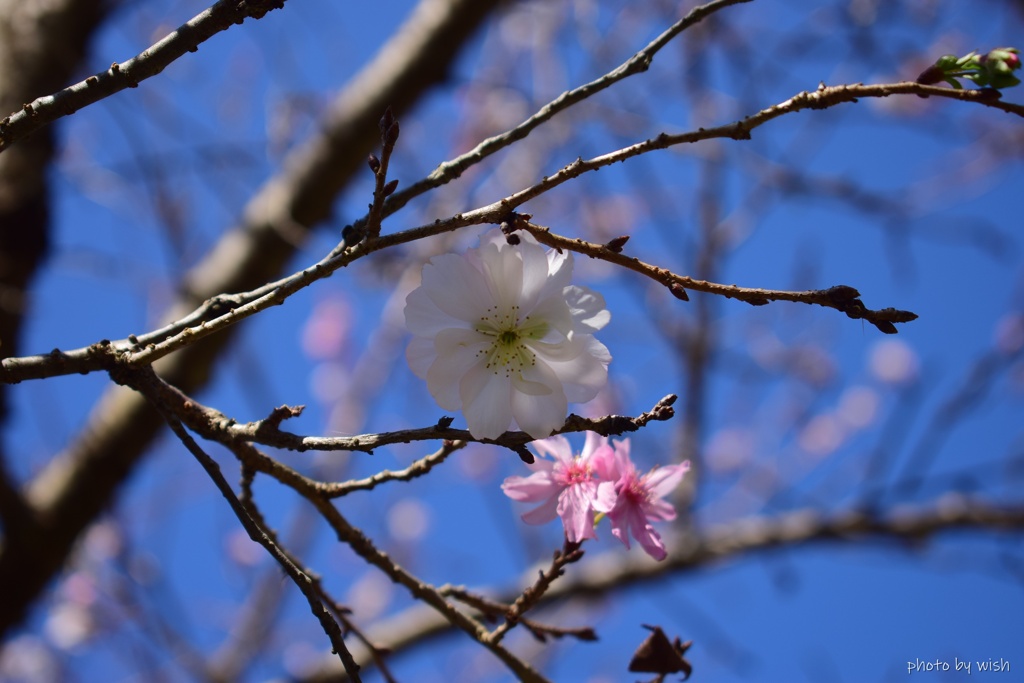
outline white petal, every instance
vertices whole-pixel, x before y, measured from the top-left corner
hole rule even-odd
[[[494,303],[488,295],[487,278],[464,257],[454,254],[443,254],[432,258],[423,270],[421,289],[440,310],[453,318],[472,324],[478,321]]]
[[[560,292],[564,287],[569,286],[572,275],[574,263],[572,252],[566,251],[559,253],[556,249],[552,249],[547,252],[549,278],[548,282],[551,289],[552,293],[556,291]]]
[[[610,313],[607,309],[603,296],[589,288],[577,286],[570,286],[565,288],[563,294],[571,310],[572,317],[578,332],[593,333],[607,325],[610,320]]]
[[[545,438],[564,424],[567,411],[567,399],[557,378],[543,362],[539,362],[534,366],[523,371],[522,378],[513,380],[513,392],[511,398],[511,410],[516,422],[523,431],[535,438]],[[547,387],[548,394],[527,393],[521,390],[527,381],[532,390],[537,385]]]
[[[413,337],[406,350],[406,357],[410,367],[417,376],[425,379],[429,368],[435,360],[437,356],[433,339],[424,337]]]
[[[577,358],[588,349],[588,339],[593,338],[588,335],[580,335],[573,338],[567,338],[554,343],[539,341],[529,341],[525,344],[540,358],[549,363],[553,362],[564,363]]]
[[[523,313],[528,314],[532,321],[544,321],[550,326],[549,334],[543,340],[548,341],[559,341],[564,339],[573,331],[574,323],[570,309],[560,291],[558,293],[539,299],[529,310],[523,309]]]
[[[496,438],[509,429],[512,419],[510,379],[503,373],[496,374],[484,366],[486,362],[482,360],[461,379],[459,390],[463,411],[470,433],[477,438]]]
[[[482,366],[486,362],[480,352],[488,347],[489,341],[477,332],[470,330],[451,329],[442,331],[434,340],[434,348],[437,356],[426,372],[426,380],[431,394],[442,408],[454,411],[464,407],[459,389],[461,380],[476,366]]]
[[[569,401],[575,403],[582,403],[593,399],[607,383],[608,374],[607,370],[611,357],[606,347],[589,334],[572,340],[577,343],[584,342],[584,349],[576,356],[565,361],[551,359],[539,350],[536,344],[531,345],[538,353],[538,358],[543,358],[558,378]],[[567,345],[562,352],[572,350],[575,346]]]
[[[520,310],[527,313],[532,310],[538,301],[548,290],[552,289],[550,283],[548,258],[543,247],[534,241],[526,242],[522,240],[518,248],[522,261],[522,286],[520,298]]]
[[[441,330],[454,326],[465,327],[465,323],[441,311],[434,303],[422,286],[410,292],[407,297],[404,311],[407,329],[414,335],[422,337],[432,337]]]
[[[485,279],[492,298],[501,314],[507,312],[520,303],[523,283],[523,263],[519,253],[513,246],[506,244],[489,244],[480,247],[480,256],[486,276]]]

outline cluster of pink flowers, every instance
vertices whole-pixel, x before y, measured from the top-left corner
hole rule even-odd
[[[640,475],[630,457],[630,446],[628,438],[611,444],[607,438],[588,431],[583,451],[575,457],[567,439],[560,435],[532,442],[542,457],[529,466],[535,472],[527,477],[511,476],[504,481],[502,489],[513,501],[541,503],[521,517],[529,524],[542,524],[559,517],[563,523],[567,539],[572,543],[596,537],[595,528],[598,513],[609,517],[613,534],[629,549],[631,535],[652,558],[662,561],[667,555],[664,544],[651,522],[672,520],[677,516],[674,507],[664,499],[682,480],[690,466],[688,461],[677,465],[657,467]]]

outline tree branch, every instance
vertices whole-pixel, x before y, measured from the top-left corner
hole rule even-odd
[[[305,596],[312,612],[316,617],[327,635],[349,678],[355,683],[360,683],[359,667],[346,647],[339,625],[331,616],[320,599],[312,580],[277,544],[259,522],[247,512],[245,507],[236,496],[221,472],[217,463],[198,446],[174,415],[165,413],[164,417],[175,434],[204,469],[227,501],[251,539],[265,548]]]
[[[844,285],[837,285],[824,290],[784,291],[719,284],[676,274],[670,271],[622,254],[622,245],[599,245],[579,239],[570,239],[551,232],[548,228],[520,219],[510,222],[511,229],[522,229],[527,231],[541,243],[559,250],[568,250],[618,265],[648,277],[667,287],[677,298],[688,300],[687,290],[705,292],[743,301],[755,306],[765,305],[772,301],[786,301],[817,305],[838,310],[855,319],[865,319],[886,334],[895,334],[897,330],[894,324],[915,320],[918,316],[912,312],[889,308],[878,310],[867,309],[861,301],[859,292],[855,288]]]
[[[503,3],[498,0],[422,0],[404,25],[357,77],[339,94],[315,136],[289,156],[280,175],[270,180],[250,201],[242,224],[227,233],[206,259],[189,273],[181,299],[172,307],[165,319],[181,319],[205,300],[225,292],[247,291],[261,286],[282,270],[299,245],[292,237],[327,219],[337,193],[365,163],[381,112],[390,104],[396,113],[406,112],[430,87],[444,79],[458,51],[487,16]],[[77,440],[30,483],[27,499],[48,522],[47,533],[36,536],[32,545],[12,544],[8,538],[0,549],[0,585],[15,587],[0,604],[0,637],[22,619],[28,607],[61,566],[78,535],[108,504],[140,459],[163,423],[157,414],[136,393],[116,386],[102,396]],[[224,333],[201,344],[194,344],[156,366],[173,383],[190,391],[205,384],[214,364],[232,337]]]
[[[947,495],[924,506],[881,514],[854,511],[829,515],[816,509],[796,510],[774,516],[740,520],[693,532],[668,536],[664,542],[673,550],[666,561],[658,563],[641,554],[626,554],[619,549],[591,557],[585,570],[558,582],[540,599],[540,606],[576,598],[607,599],[610,592],[640,583],[664,580],[668,577],[702,569],[708,565],[778,548],[796,548],[824,543],[857,543],[894,541],[917,545],[938,534],[965,529],[1024,534],[1024,506],[1000,506],[964,497]],[[369,638],[396,654],[443,635],[451,628],[430,611],[415,606],[366,628]],[[323,668],[300,683],[324,683],[335,679],[337,672],[328,660]],[[518,590],[479,589],[473,592],[506,596],[497,600],[509,602]],[[354,648],[356,659],[361,663],[370,662],[368,652]],[[526,571],[522,582],[531,582],[536,575],[537,567]]]
[[[197,51],[200,44],[216,34],[250,17],[258,19],[271,10],[283,7],[285,0],[219,0],[214,5],[200,13],[136,56],[121,63],[114,62],[108,70],[90,76],[84,80],[50,95],[39,97],[0,120],[0,153],[42,127],[125,89],[137,87],[140,82],[158,74],[184,54]]]

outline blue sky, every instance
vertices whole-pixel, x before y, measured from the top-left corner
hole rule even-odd
[[[723,250],[715,280],[783,290],[855,285],[870,308],[908,308],[921,316],[892,339],[835,311],[780,302],[756,309],[735,301],[709,300],[718,343],[706,396],[703,454],[709,468],[696,519],[705,525],[806,506],[831,514],[862,502],[869,483],[884,490],[883,509],[929,504],[950,488],[992,501],[1020,502],[1024,367],[1019,350],[962,416],[939,412],[968,382],[984,354],[1011,347],[1024,312],[1017,117],[949,101],[890,98],[786,116],[757,130],[751,142],[717,141],[651,154],[579,179],[524,207],[537,221],[571,237],[630,234],[629,253],[684,274],[695,273],[703,195],[715,201]],[[399,1],[382,7],[295,3],[215,37],[159,77],[62,121],[54,254],[38,282],[23,347],[29,352],[76,347],[153,328],[181,273],[211,246],[295,144],[306,137],[334,91],[366,62],[413,5]],[[1019,535],[963,531],[918,544],[849,541],[759,552],[542,614],[557,625],[595,625],[598,644],[511,642],[557,681],[620,681],[647,622],[694,642],[695,681],[897,681],[907,677],[907,661],[1008,659],[1019,669],[1024,618]],[[760,1],[724,10],[708,52],[692,57],[705,33],[686,34],[659,54],[651,70],[606,92],[384,223],[384,231],[402,230],[495,200],[571,162],[657,135],[740,118],[818,84],[912,80],[926,58],[1020,42],[1021,17],[1000,3],[781,3]],[[83,553],[75,573],[101,596],[86,602],[103,623],[80,642],[59,641],[53,619],[81,582],[61,580],[19,639],[43,646],[74,680],[133,680],[150,658],[170,680],[190,680],[189,673],[149,640],[150,628],[125,616],[115,588],[132,583],[134,598],[154,608],[201,652],[217,648],[237,610],[272,564],[249,551],[227,506],[180,444],[164,436]],[[251,321],[199,400],[241,420],[259,419],[280,403],[308,405],[293,431],[327,435],[432,425],[443,413],[404,363],[400,297],[393,290],[404,265],[441,251],[474,247],[483,227],[356,264]],[[526,9],[487,29],[465,51],[453,79],[406,116],[391,173],[406,185],[487,135],[514,123],[565,89],[592,79],[627,58],[678,16],[678,3],[581,2]],[[377,542],[428,582],[507,587],[559,545],[560,527],[527,528],[499,488],[502,477],[525,472],[510,453],[473,445],[424,479],[352,495],[339,506]],[[604,294],[614,319],[600,337],[613,353],[611,389],[598,403],[628,415],[646,410],[667,393],[685,394],[685,371],[658,321],[693,322],[697,293],[687,305],[640,278],[579,257],[576,278]],[[282,487],[263,481],[255,493],[269,520],[288,537],[308,530],[302,557],[365,623],[408,607],[408,599],[343,548]],[[107,378],[77,376],[18,385],[6,441],[21,477],[36,471],[76,434]],[[204,7],[199,3],[154,1],[123,8],[94,45],[91,70],[126,58]],[[494,658],[457,633],[392,659],[397,680],[506,680]],[[295,675],[329,644],[299,595],[289,587],[279,627],[245,680]],[[405,465],[436,446],[416,443],[361,456],[279,454],[288,463],[326,477],[358,476]],[[335,245],[342,226],[363,213],[371,190],[369,172],[338,199],[335,217],[294,257],[294,269],[313,263]],[[677,455],[679,418],[633,435],[633,452],[645,468]],[[337,347],[310,351],[310,325],[336,313]],[[925,484],[910,493],[892,490],[920,452],[928,452]],[[576,572],[601,553],[625,553],[604,527]],[[963,680],[960,673],[921,673],[932,681]],[[231,456],[210,448],[235,481]],[[784,170],[810,188],[778,184]],[[367,388],[358,396],[344,394],[350,382]],[[899,207],[883,214],[867,198]],[[170,206],[176,231],[156,209]]]

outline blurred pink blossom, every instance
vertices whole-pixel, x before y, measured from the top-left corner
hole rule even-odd
[[[302,331],[301,343],[303,351],[308,357],[320,360],[338,357],[344,349],[351,331],[352,313],[349,303],[337,297],[316,304]]]
[[[884,383],[896,385],[907,385],[916,380],[919,372],[919,362],[916,352],[906,343],[901,340],[887,339],[874,344],[869,361],[869,367],[875,378]]]

